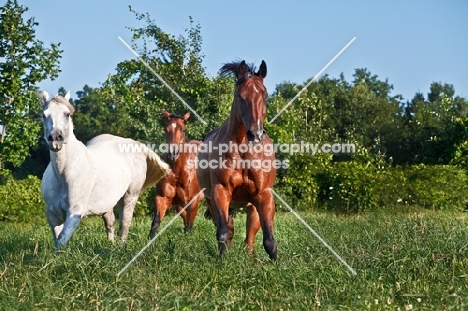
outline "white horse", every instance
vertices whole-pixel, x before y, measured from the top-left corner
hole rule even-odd
[[[71,117],[75,109],[69,102],[70,95],[69,90],[65,97],[57,96],[50,98],[45,90],[42,95],[44,134],[50,149],[50,162],[43,176],[41,187],[43,197],[46,204],[46,216],[54,236],[55,248],[62,248],[70,238],[77,227],[82,217],[89,215],[102,215],[107,231],[108,239],[113,242],[115,216],[112,208],[123,198],[120,208],[120,221],[119,234],[122,241],[126,241],[135,205],[140,194],[145,188],[156,183],[170,171],[169,166],[159,158],[157,154],[147,148],[142,144],[133,140],[106,134],[95,137],[86,146],[76,138],[73,132],[73,125]],[[133,152],[124,152],[120,150],[123,145],[134,145]]]

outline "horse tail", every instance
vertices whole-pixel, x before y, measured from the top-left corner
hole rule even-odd
[[[210,207],[207,207],[204,213],[205,220],[206,219],[213,219],[213,217],[210,210]]]
[[[146,179],[142,189],[145,189],[150,186],[156,184],[159,180],[165,176],[171,171],[170,166],[161,159],[155,152],[148,148],[142,148],[146,157],[147,166]]]
[[[235,217],[240,208],[236,208],[230,207],[228,212],[230,217]],[[211,211],[209,207],[208,206],[204,213],[205,220],[206,219],[213,219],[213,215],[212,217]]]

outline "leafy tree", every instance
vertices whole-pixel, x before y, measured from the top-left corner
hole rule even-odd
[[[453,85],[435,82],[430,85],[430,90],[426,99],[422,93],[416,93],[412,100],[405,106],[405,120],[407,131],[412,134],[407,136],[406,146],[408,157],[407,162],[412,163],[441,164],[447,164],[454,160],[455,155],[462,144],[466,139],[464,127],[465,120],[468,116],[468,101],[464,98],[455,95],[455,90]]]
[[[76,92],[77,98],[73,102],[75,109],[74,118],[75,130],[74,130],[76,137],[84,143],[96,136],[100,134],[107,133],[122,136],[127,136],[125,132],[125,124],[131,121],[125,111],[126,106],[121,105],[117,106],[107,97],[106,89],[100,88],[91,88],[86,84],[81,91]]]
[[[132,48],[138,52],[148,65],[160,75],[208,124],[201,123],[192,113],[188,134],[189,138],[202,139],[210,130],[219,125],[228,114],[234,83],[225,78],[208,78],[202,65],[203,57],[201,50],[202,39],[200,33],[200,26],[195,24],[190,18],[190,26],[186,31],[185,36],[176,37],[165,32],[152,20],[149,14],[141,14],[134,12],[137,19],[146,23],[143,27],[130,29],[133,33]],[[189,110],[143,63],[135,59],[121,62],[117,66],[117,72],[109,77],[99,92],[102,98],[116,113],[121,115],[119,125],[120,135],[132,137],[143,141],[154,142],[164,141],[163,121],[161,116],[165,110],[178,114],[183,114]]]
[[[29,154],[29,149],[37,143],[40,126],[38,121],[40,114],[40,100],[36,97],[37,89],[36,84],[48,78],[52,79],[56,78],[59,72],[58,64],[62,52],[59,48],[59,44],[51,44],[49,48],[35,38],[35,27],[39,24],[32,18],[24,21],[23,14],[28,10],[15,0],[8,0],[0,9],[0,128],[0,173],[6,174],[5,167],[10,166],[19,166]]]

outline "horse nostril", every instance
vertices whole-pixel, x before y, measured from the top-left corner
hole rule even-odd
[[[59,141],[63,141],[63,136],[59,134],[60,135],[58,135],[56,140]]]
[[[48,141],[53,141],[53,139],[52,135],[49,135],[47,138]]]
[[[255,139],[255,135],[251,132],[253,131],[248,130],[250,131],[247,131],[247,137],[249,141],[253,141]]]

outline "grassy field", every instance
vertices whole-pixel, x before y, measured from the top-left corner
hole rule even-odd
[[[302,217],[359,273],[354,277],[291,213],[277,212],[275,234],[279,244],[277,265],[271,262],[262,247],[260,233],[256,243],[256,254],[252,256],[246,254],[243,246],[245,215],[240,214],[235,219],[236,232],[232,247],[224,263],[218,260],[214,226],[208,221],[199,216],[194,231],[184,235],[180,219],[171,226],[118,278],[117,274],[145,245],[150,223],[150,218],[134,219],[127,245],[108,243],[100,218],[84,219],[65,250],[56,252],[53,247],[51,235],[47,226],[0,224],[0,309],[5,310],[315,310],[399,310],[468,309],[468,231],[466,214],[421,211],[403,213],[382,212],[350,216],[343,216],[327,213],[301,213]],[[169,222],[173,215],[164,218],[162,226]]]

